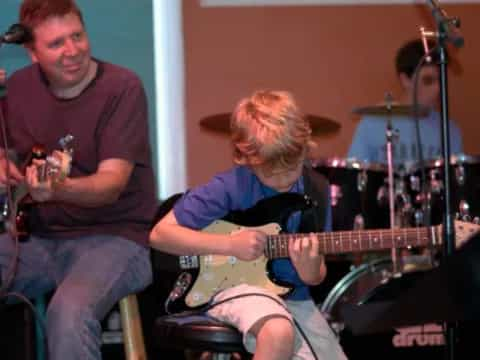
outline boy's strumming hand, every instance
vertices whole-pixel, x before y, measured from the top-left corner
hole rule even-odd
[[[264,252],[266,241],[266,234],[262,232],[253,230],[243,230],[230,235],[230,253],[241,260],[248,261],[254,260],[264,254]]]

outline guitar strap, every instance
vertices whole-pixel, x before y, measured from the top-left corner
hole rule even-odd
[[[327,206],[329,199],[329,184],[326,178],[321,174],[317,172],[308,164],[306,164],[303,169],[304,189],[305,194],[311,198],[313,202],[313,206],[302,213],[299,231],[301,233],[316,232],[323,232],[325,225],[325,221],[327,210]]]

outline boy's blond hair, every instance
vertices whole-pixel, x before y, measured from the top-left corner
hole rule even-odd
[[[287,169],[295,166],[304,158],[310,147],[311,130],[310,125],[300,112],[291,94],[284,91],[264,91],[256,91],[252,96],[240,101],[232,115],[230,126],[232,135],[234,161],[238,164],[253,165],[260,165],[270,168],[278,168]]]

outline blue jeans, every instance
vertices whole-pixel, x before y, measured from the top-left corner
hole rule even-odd
[[[149,249],[124,238],[104,235],[93,235],[74,239],[46,239],[33,236],[26,242],[20,244],[18,270],[9,291],[20,292],[28,297],[34,297],[56,289],[47,309],[46,320],[49,360],[70,359],[74,360],[101,359],[101,327],[100,322],[111,308],[124,296],[143,289],[153,280],[149,253]],[[0,268],[4,283],[13,252],[13,242],[7,234],[1,234],[0,239]]]

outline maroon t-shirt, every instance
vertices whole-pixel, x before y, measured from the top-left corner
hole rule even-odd
[[[34,64],[18,71],[9,78],[7,85],[7,123],[10,146],[15,149],[21,159],[28,155],[35,144],[42,144],[49,153],[59,148],[58,140],[68,134],[73,135],[73,161],[70,176],[75,177],[87,176],[96,172],[99,163],[104,159],[118,158],[130,161],[135,165],[128,184],[117,202],[112,205],[94,208],[87,208],[65,203],[44,203],[36,205],[30,216],[31,230],[33,234],[54,238],[63,238],[97,234],[119,235],[146,245],[149,231],[156,207],[156,196],[148,133],[147,106],[146,97],[140,80],[133,72],[121,67],[96,60],[99,64],[97,77],[77,98],[66,100],[58,99],[49,90],[46,80],[38,65]]]

